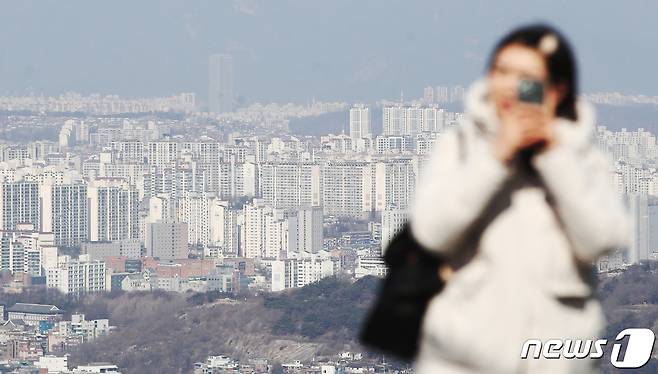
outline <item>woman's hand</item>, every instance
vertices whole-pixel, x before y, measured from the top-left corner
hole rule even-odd
[[[516,102],[499,114],[500,118],[500,126],[493,144],[493,151],[495,156],[504,163],[510,162],[519,151],[525,148],[542,143],[542,151],[554,146],[555,140],[554,131],[552,125],[554,117],[549,109],[545,106]]]

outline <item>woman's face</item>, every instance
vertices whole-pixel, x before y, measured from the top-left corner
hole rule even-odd
[[[493,68],[489,71],[490,97],[494,104],[499,116],[503,116],[511,110],[518,101],[518,89],[519,81],[523,79],[538,80],[544,82],[544,104],[549,113],[554,114],[560,97],[559,90],[548,82],[549,75],[544,58],[537,50],[518,44],[512,44],[503,48],[496,57]]]

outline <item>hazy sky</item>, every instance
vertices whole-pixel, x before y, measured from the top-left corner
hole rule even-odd
[[[211,53],[226,52],[234,54],[236,91],[248,101],[305,101],[313,96],[322,100],[372,100],[398,97],[402,88],[408,97],[418,97],[426,85],[468,83],[482,73],[486,57],[497,38],[514,25],[535,20],[547,20],[560,28],[571,38],[580,61],[582,89],[589,92],[615,90],[630,93],[658,94],[658,21],[658,1],[553,1],[374,0],[259,0],[169,1],[131,0],[14,1],[4,0],[0,5],[0,94],[24,94],[29,92],[55,94],[70,91],[118,94],[129,97],[163,95],[186,91],[197,92],[203,100],[207,92],[207,58]]]

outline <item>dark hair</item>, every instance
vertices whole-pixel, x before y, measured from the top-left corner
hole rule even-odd
[[[487,68],[490,70],[494,68],[496,57],[502,49],[510,45],[516,44],[539,50],[539,46],[540,42],[544,36],[551,34],[555,36],[557,40],[557,48],[550,54],[544,54],[549,77],[549,81],[553,84],[563,84],[566,89],[565,95],[558,104],[556,110],[556,116],[563,117],[574,121],[577,120],[576,104],[577,90],[577,68],[573,52],[569,43],[563,35],[553,27],[545,24],[532,24],[522,26],[511,31],[498,42],[490,55]]]

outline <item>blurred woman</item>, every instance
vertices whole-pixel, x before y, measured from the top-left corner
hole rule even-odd
[[[526,360],[520,358],[525,340],[562,339],[566,344],[558,352],[588,349],[586,341],[577,347],[575,340],[595,340],[604,333],[605,319],[599,301],[594,297],[595,277],[593,264],[598,257],[614,249],[627,246],[630,238],[629,217],[611,182],[611,163],[593,144],[595,129],[593,107],[577,98],[576,62],[567,40],[553,27],[542,25],[530,25],[514,30],[500,41],[492,52],[485,77],[470,86],[465,99],[465,111],[460,131],[451,127],[441,136],[423,170],[410,213],[411,232],[422,245],[450,259],[463,258],[466,253],[473,253],[465,265],[440,273],[447,278],[447,287],[431,301],[425,315],[416,369],[419,374],[458,373],[593,373],[598,367],[596,359],[555,359],[533,358],[534,347]]]

